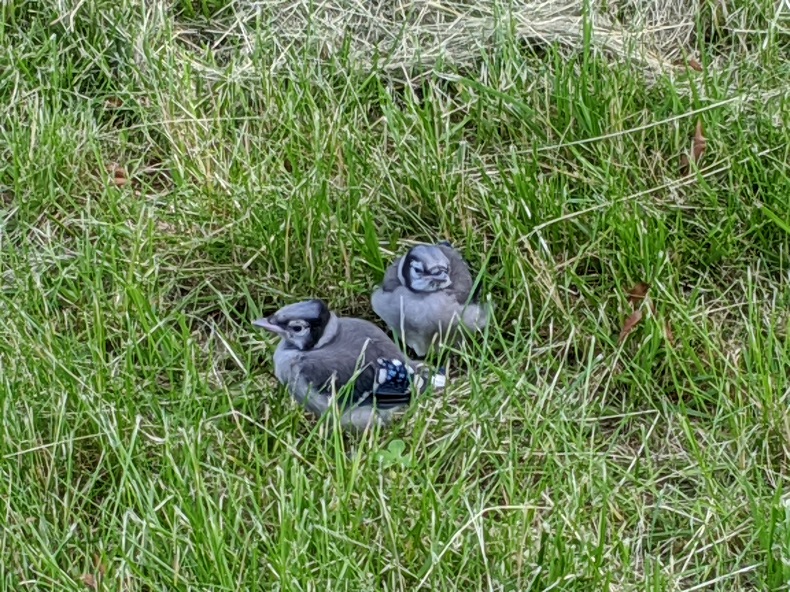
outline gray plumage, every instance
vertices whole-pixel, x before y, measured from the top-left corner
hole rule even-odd
[[[415,370],[391,339],[375,325],[362,319],[339,317],[329,311],[325,303],[319,299],[288,305],[267,318],[254,321],[255,325],[278,335],[282,338],[274,354],[274,368],[277,379],[286,386],[293,398],[310,412],[318,416],[324,415],[337,401],[341,416],[341,428],[359,431],[364,430],[374,424],[385,425],[389,423],[394,411],[408,405],[411,400],[411,383],[421,392],[427,385],[427,380]],[[347,397],[340,400],[340,390],[348,385]],[[434,380],[435,386],[441,386],[441,380]]]
[[[387,269],[382,285],[374,291],[371,300],[373,311],[386,322],[399,343],[402,339],[419,356],[425,356],[432,345],[440,346],[446,343],[457,343],[461,334],[460,327],[475,331],[483,330],[489,320],[489,309],[479,303],[479,291],[473,292],[474,280],[464,259],[448,242],[435,245],[416,245]]]

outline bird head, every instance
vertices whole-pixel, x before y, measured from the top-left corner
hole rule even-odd
[[[450,276],[450,261],[443,251],[436,245],[417,245],[409,250],[400,262],[400,267],[398,271],[400,281],[408,288],[416,292],[432,292],[445,289],[453,285]]]
[[[253,321],[253,325],[264,329],[281,337],[287,344],[300,350],[308,350],[314,347],[322,337],[331,317],[331,314],[325,302],[319,299],[299,302],[285,306],[268,317]]]

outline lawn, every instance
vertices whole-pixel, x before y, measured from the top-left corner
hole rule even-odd
[[[683,591],[790,590],[790,419],[790,6],[768,0],[623,0],[619,2],[427,1],[184,0],[140,3],[132,0],[9,0],[0,6],[0,342],[0,580],[3,590],[174,590]],[[497,316],[484,334],[451,353],[447,391],[420,398],[391,429],[356,438],[331,434],[296,407],[272,376],[273,339],[253,329],[251,320],[301,298],[322,297],[339,313],[375,319],[368,299],[388,263],[415,241],[451,240],[479,273]]]

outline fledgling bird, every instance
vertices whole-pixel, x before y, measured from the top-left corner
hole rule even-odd
[[[417,356],[424,357],[432,345],[440,346],[446,343],[457,343],[461,334],[460,327],[479,332],[487,325],[490,310],[479,302],[479,289],[472,293],[474,282],[466,261],[447,241],[434,245],[422,244],[414,246],[401,258],[397,260],[387,269],[382,285],[374,291],[371,300],[373,311],[387,323],[399,344],[403,338],[406,344],[413,349]]]
[[[323,300],[314,299],[285,306],[270,316],[253,321],[254,325],[276,334],[282,338],[274,354],[274,369],[276,378],[285,385],[294,399],[312,413],[320,417],[329,411],[339,391],[353,380],[350,395],[344,400],[338,400],[341,427],[350,431],[363,431],[374,424],[388,425],[395,411],[408,405],[412,398],[412,385],[421,393],[427,388],[429,380],[423,376],[420,368],[415,369],[383,330],[372,323],[362,319],[338,316],[331,312]],[[430,377],[430,381],[436,389],[443,387],[444,377],[437,374]]]

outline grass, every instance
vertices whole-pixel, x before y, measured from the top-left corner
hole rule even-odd
[[[695,4],[676,54],[699,60],[705,71],[672,66],[658,74],[596,45],[598,31],[586,26],[578,42],[527,43],[501,18],[488,46],[464,61],[361,63],[355,37],[327,49],[318,26],[289,38],[277,30],[280,5],[212,1],[141,5],[130,0],[70,2],[12,0],[0,7],[0,151],[0,406],[0,580],[3,590],[439,590],[566,591],[788,590],[790,581],[790,512],[787,500],[790,376],[790,39],[786,12],[763,0]],[[390,259],[411,241],[450,239],[483,275],[498,316],[487,333],[455,354],[447,393],[420,400],[392,430],[355,441],[328,437],[294,406],[272,378],[272,341],[252,330],[250,319],[294,300],[321,295],[339,312],[373,318],[368,297]],[[631,311],[627,291],[640,280],[651,284],[642,321],[621,344],[617,335]],[[708,149],[686,177],[679,170],[700,119]],[[629,15],[638,3],[595,8]]]

